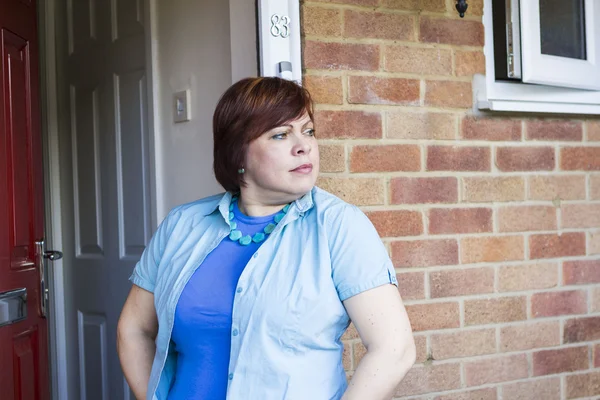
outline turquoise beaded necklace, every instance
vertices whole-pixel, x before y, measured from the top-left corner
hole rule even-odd
[[[230,229],[229,240],[235,241],[244,246],[248,245],[252,242],[259,243],[265,240],[267,235],[271,234],[277,225],[284,217],[289,209],[290,204],[288,204],[278,213],[274,217],[274,222],[268,224],[263,230],[263,232],[257,232],[252,237],[249,235],[244,235],[241,231],[237,229],[237,224],[234,220],[235,216],[233,211],[235,203],[238,201],[238,196],[233,196],[229,208],[229,213],[228,217],[230,222]]]

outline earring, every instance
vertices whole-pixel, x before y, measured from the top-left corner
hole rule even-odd
[[[245,171],[245,169],[243,167],[239,169],[238,168],[238,172],[239,174],[243,174]]]

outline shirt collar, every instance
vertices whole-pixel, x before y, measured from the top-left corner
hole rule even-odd
[[[208,207],[207,211],[205,215],[210,215],[218,209],[220,213],[227,222],[229,221],[229,208],[233,195],[231,192],[225,192],[219,201]],[[299,213],[304,213],[309,210],[314,206],[313,193],[316,189],[314,186],[310,191],[292,203],[295,207]]]

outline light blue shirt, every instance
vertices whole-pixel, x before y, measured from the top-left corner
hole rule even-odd
[[[394,268],[386,250],[371,222],[359,209],[316,187],[293,203],[285,217],[249,261],[239,279],[232,311],[232,333],[227,394],[227,400],[339,400],[347,387],[342,361],[343,345],[340,340],[350,321],[342,302],[351,296],[384,284],[397,284]],[[204,259],[230,232],[228,216],[231,194],[226,192],[174,208],[160,225],[143,254],[130,279],[135,284],[153,293],[159,325],[147,399],[165,400],[174,379],[177,361],[171,337],[176,306],[184,286]]]

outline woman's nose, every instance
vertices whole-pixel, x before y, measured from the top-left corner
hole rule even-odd
[[[299,139],[295,146],[294,145],[293,152],[296,156],[297,155],[309,154],[311,150],[311,146],[308,140],[304,138],[300,139]]]

